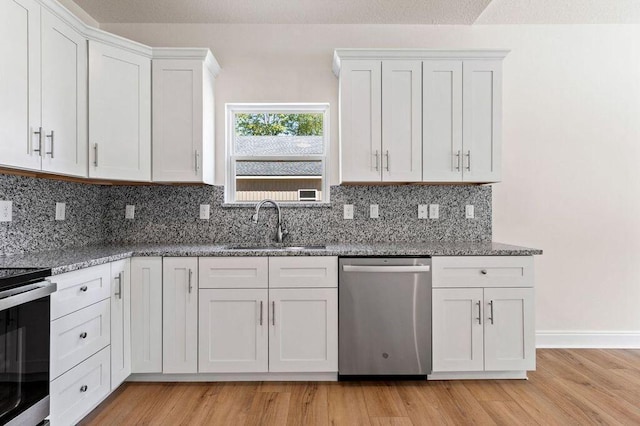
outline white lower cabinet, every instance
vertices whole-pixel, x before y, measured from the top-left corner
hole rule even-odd
[[[434,257],[432,261],[434,270],[433,283],[433,373],[506,372],[522,372],[535,369],[535,351],[533,263],[531,258],[514,258],[452,257],[440,258]],[[511,273],[518,264],[519,274]],[[460,287],[465,279],[469,287]]]
[[[338,372],[338,356],[337,257],[271,257],[266,258],[243,258],[225,259],[200,258],[200,267],[207,266],[200,271],[203,287],[199,294],[199,372],[218,373],[313,373]],[[236,288],[244,284],[249,288]]]
[[[162,294],[163,287],[162,274],[162,257],[134,257],[131,261],[131,367],[132,373],[162,373]]]
[[[199,295],[199,372],[268,372],[268,367],[268,293],[268,289],[202,289]]]
[[[111,263],[111,389],[113,390],[119,386],[131,373],[131,323],[130,312],[131,304],[130,281],[130,260],[127,259]]]
[[[162,368],[163,373],[197,373],[198,364],[198,259],[194,257],[164,257],[163,262],[163,279],[162,292],[163,296],[162,325]]]
[[[338,368],[338,319],[337,288],[310,288],[295,289],[275,289],[269,290],[270,311],[269,338],[269,372],[336,372]]]
[[[51,404],[50,409],[50,422],[52,426],[75,425],[92,409],[100,403],[110,393],[110,352],[108,346],[51,382],[50,391]]]

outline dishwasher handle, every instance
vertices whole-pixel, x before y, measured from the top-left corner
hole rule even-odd
[[[384,266],[362,265],[343,265],[343,272],[353,272],[376,273],[424,273],[430,271],[430,265],[392,265]]]

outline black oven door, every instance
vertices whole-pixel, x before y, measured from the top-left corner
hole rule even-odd
[[[10,303],[10,297],[1,300],[0,321],[0,424],[39,424],[49,413],[50,300],[49,295],[18,304]]]

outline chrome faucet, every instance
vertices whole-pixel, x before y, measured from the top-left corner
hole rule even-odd
[[[278,216],[277,231],[275,237],[276,243],[282,243],[284,238],[289,232],[284,228],[284,224],[282,220],[282,216],[281,211],[279,204],[275,201],[270,199],[265,199],[257,203],[255,213],[252,217],[252,221],[256,224],[258,223],[258,217],[260,209],[265,203],[271,203],[277,210]]]

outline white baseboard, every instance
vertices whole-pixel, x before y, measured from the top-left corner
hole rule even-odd
[[[585,331],[538,331],[536,334],[536,348],[595,348],[630,349],[640,349],[640,332],[601,331],[597,332]]]

